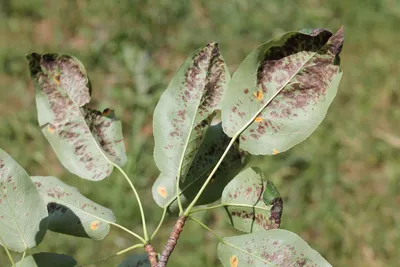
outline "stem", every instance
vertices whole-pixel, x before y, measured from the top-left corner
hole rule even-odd
[[[122,169],[122,168],[117,165],[118,164],[113,163],[113,164],[121,173],[127,181],[131,187],[133,191],[138,202],[139,207],[141,215],[143,228],[144,235],[144,239],[146,240],[145,244],[148,240],[149,242],[149,239],[147,231],[145,216],[143,209],[143,207],[139,196],[136,189],[131,181],[127,175]]]
[[[26,249],[23,253],[21,261],[20,267],[23,267],[23,264],[25,259],[26,253]]]
[[[223,238],[218,235],[218,234],[203,223],[195,218],[191,216],[190,215],[189,219],[195,222],[208,231],[212,234],[218,239],[219,239],[220,242],[223,242]]]
[[[104,220],[104,221],[109,223],[114,226],[121,229],[130,234],[138,239],[144,244],[148,243],[147,242],[147,241],[137,234],[122,226],[116,223],[110,222]]]
[[[163,210],[163,212],[159,223],[157,227],[153,233],[150,238],[150,240],[154,240],[153,239],[161,227],[163,222],[164,221],[167,210],[167,205]]]
[[[199,208],[192,211],[189,213],[192,214],[198,212],[209,210],[221,207],[228,206],[241,207],[245,207],[257,209],[268,211],[270,211],[270,209],[263,207],[256,206],[252,205],[235,203],[222,203],[217,205],[201,208]]]
[[[175,224],[167,243],[162,253],[159,261],[157,267],[165,267],[168,261],[170,255],[173,251],[177,243],[177,242],[185,224],[187,217],[181,215]]]
[[[154,248],[151,243],[149,243],[145,245],[145,249],[148,255],[148,257],[151,267],[157,267],[157,255],[154,249]]]
[[[199,191],[196,196],[193,200],[189,205],[185,211],[184,216],[186,216],[187,217],[189,215],[191,210],[197,202],[201,195],[204,191],[210,181],[222,162],[227,154],[234,143],[236,139],[240,134],[242,132],[240,132],[234,136],[229,143],[227,147],[219,160],[207,178],[205,182]]]
[[[76,265],[76,267],[81,267],[95,264],[96,263],[100,263],[98,262],[104,261],[109,259],[123,254],[127,252],[140,247],[144,247],[144,244],[138,244],[134,245],[125,249],[114,254],[103,258],[90,263],[88,263],[80,265]]]
[[[12,264],[13,267],[16,267],[15,263],[10,253],[6,244],[0,235],[0,241],[5,250],[7,255],[9,259]]]

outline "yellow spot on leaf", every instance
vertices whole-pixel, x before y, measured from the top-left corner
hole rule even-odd
[[[162,197],[166,199],[167,195],[167,193],[165,187],[159,186],[157,189],[157,191]]]
[[[90,225],[91,230],[93,231],[97,230],[100,225],[100,222],[98,221],[93,221]]]
[[[55,82],[59,85],[60,85],[60,74],[56,74],[54,78]]]
[[[273,155],[276,155],[280,152],[276,149],[273,150]]]
[[[234,254],[230,259],[230,263],[231,267],[237,267],[238,265],[238,259]]]
[[[255,122],[259,123],[263,121],[263,118],[261,117],[256,117],[255,120]]]
[[[264,97],[264,95],[262,89],[259,89],[259,90],[253,93],[253,94],[258,101],[259,99],[259,101],[263,99]]]
[[[48,132],[50,133],[54,133],[55,129],[56,128],[51,127],[50,125],[47,129]]]
[[[210,183],[214,183],[215,182],[215,178],[213,176],[210,181]]]

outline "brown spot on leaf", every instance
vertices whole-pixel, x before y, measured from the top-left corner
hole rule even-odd
[[[273,150],[273,155],[276,155],[280,152],[276,149]]]

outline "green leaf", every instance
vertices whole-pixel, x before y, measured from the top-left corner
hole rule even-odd
[[[230,138],[223,132],[221,124],[217,124],[209,127],[203,142],[197,153],[185,180],[180,183],[182,205],[185,207],[191,202],[198,192],[213,168],[225,150],[230,140]],[[196,205],[202,205],[211,203],[221,198],[222,191],[232,178],[242,170],[249,160],[249,156],[246,152],[239,150],[237,142],[230,150],[221,165],[218,169],[213,178],[200,198]],[[169,204],[176,198],[176,184],[174,178],[161,174],[153,186],[153,196],[159,206],[164,207]],[[177,201],[175,200],[169,210],[173,213],[177,210]]]
[[[47,252],[43,252],[41,253],[37,253],[29,256],[24,259],[23,266],[24,267],[52,267],[56,266],[59,267],[73,267],[77,265],[77,261],[75,259],[70,256],[59,254]],[[19,263],[16,263],[17,267],[21,267],[23,267],[22,266],[20,266],[21,262],[17,262]]]
[[[161,97],[155,109],[153,125],[155,142],[154,156],[157,166],[162,173],[160,177],[168,177],[173,180],[171,183],[176,185],[177,176],[183,182],[196,154],[202,143],[208,128],[213,118],[216,114],[216,110],[220,110],[220,102],[230,77],[227,67],[223,60],[216,43],[211,43],[193,52],[180,68],[171,81],[168,87]]]
[[[134,254],[125,259],[118,267],[149,267],[151,266],[149,261],[148,259],[148,255],[144,253],[142,254]]]
[[[99,218],[110,222],[115,222],[116,220],[112,211],[88,199],[84,196],[74,187],[67,185],[56,178],[51,176],[45,177],[36,176],[31,178],[42,196],[47,206],[49,217],[49,230],[60,233],[81,237],[87,237],[96,240],[102,240],[109,232],[110,228],[110,224],[99,220]]]
[[[275,229],[271,230],[231,237],[224,238],[218,245],[218,256],[220,260],[225,267],[235,267],[239,266],[256,267],[286,267],[291,266],[314,267],[332,267],[318,252],[314,250],[300,237],[294,233],[285,230]]]
[[[226,205],[225,210],[227,211],[231,224],[237,229],[248,233],[271,229],[279,228],[281,220],[283,205],[282,199],[280,197],[276,197],[270,204],[265,204],[263,200],[263,195],[269,192],[272,183],[267,180],[259,168],[247,168],[235,177],[225,188],[222,194],[221,203]]]
[[[343,30],[342,28],[335,34],[323,29],[312,30],[309,34],[297,32],[290,32],[274,39],[262,45],[253,51],[240,65],[234,74],[222,101],[222,120],[225,133],[231,137],[240,133],[240,148],[254,154],[271,155],[285,151],[306,139],[317,127],[322,121],[336,93],[342,74],[339,66],[337,65],[343,42]]]
[[[73,56],[57,54],[39,54],[33,53],[26,56],[28,57],[31,75],[35,85],[36,100],[39,124],[42,128],[43,133],[51,145],[63,165],[71,172],[85,179],[97,181],[106,178],[112,171],[114,163],[122,167],[127,161],[123,139],[121,122],[116,120],[113,110],[107,109],[101,112],[87,108],[90,98],[91,88],[87,74],[81,62]]]
[[[25,251],[26,249],[35,247],[42,241],[47,229],[48,222],[46,218],[48,215],[45,204],[39,194],[26,171],[20,166],[4,151],[0,148],[0,235],[9,249],[19,252]]]

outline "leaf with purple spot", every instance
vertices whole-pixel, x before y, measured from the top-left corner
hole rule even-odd
[[[121,122],[117,120],[110,109],[100,112],[87,107],[91,97],[91,86],[85,70],[81,62],[73,56],[57,54],[42,54],[33,53],[26,56],[28,58],[31,75],[35,85],[36,101],[38,113],[38,121],[45,136],[63,165],[71,172],[83,178],[96,181],[103,179],[111,174],[114,164],[122,166],[126,163],[126,157]]]
[[[239,137],[241,148],[253,154],[272,155],[285,151],[306,139],[317,127],[322,121],[336,93],[342,74],[339,65],[339,56],[343,43],[343,27],[337,33],[333,34],[327,30],[321,29],[308,30],[304,32],[290,32],[274,39],[262,45],[253,51],[240,65],[232,77],[222,102],[222,120],[225,133],[231,137]]]
[[[49,224],[48,229],[54,232],[80,237],[87,237],[96,240],[101,240],[109,233],[110,227],[110,222],[115,222],[116,220],[112,211],[92,201],[81,194],[77,189],[62,182],[55,177],[47,176],[49,177],[36,176],[31,178],[42,197],[47,205]]]
[[[155,109],[153,124],[155,143],[154,156],[157,166],[162,173],[160,177],[167,177],[172,180],[171,183],[176,186],[177,177],[184,182],[189,169],[203,141],[210,124],[216,113],[220,108],[220,103],[230,77],[227,67],[219,51],[217,43],[210,43],[192,53],[180,68],[161,97]]]
[[[24,259],[23,264],[24,267],[55,267],[53,266],[62,267],[73,267],[77,265],[77,261],[73,258],[70,256],[66,255],[47,252],[43,252],[39,253],[36,253],[29,256]],[[20,266],[21,262],[19,262],[15,265]]]
[[[45,204],[26,171],[20,166],[4,151],[0,149],[0,235],[9,249],[19,252],[25,251],[36,246],[42,241],[47,229],[48,222],[47,217],[48,215]],[[1,241],[0,245],[3,245]]]
[[[230,140],[230,138],[223,132],[221,123],[210,126],[190,168],[185,180],[180,182],[180,196],[183,207],[186,207],[194,198],[202,186],[215,165],[225,150]],[[204,192],[199,199],[196,205],[205,205],[216,201],[221,198],[222,192],[227,184],[245,167],[249,160],[250,156],[245,152],[240,150],[236,142],[228,153],[218,169]],[[153,198],[160,207],[164,207],[170,204],[169,211],[173,213],[177,212],[176,188],[176,184],[174,179],[161,173],[159,177],[153,185]]]
[[[294,233],[286,230],[276,229],[231,237],[225,237],[218,245],[217,251],[219,259],[225,267],[247,266],[248,267],[286,267],[290,266],[297,267],[332,267],[318,252],[313,249],[300,237]]]
[[[279,228],[281,221],[283,206],[282,198],[277,196],[272,200],[270,204],[266,204],[263,199],[264,193],[269,193],[272,183],[266,180],[264,175],[259,168],[248,168],[236,176],[225,188],[222,194],[221,203],[225,205],[225,209],[232,225],[237,229],[248,233]]]

